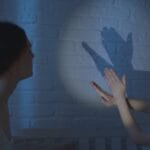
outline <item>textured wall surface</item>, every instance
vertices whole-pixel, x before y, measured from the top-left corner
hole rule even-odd
[[[34,75],[29,79],[25,80],[20,83],[10,99],[10,107],[11,125],[14,136],[21,129],[27,128],[31,129],[36,128],[70,128],[75,131],[80,132],[83,128],[91,131],[96,129],[105,131],[108,134],[124,130],[117,111],[114,109],[105,108],[100,102],[100,98],[93,89],[89,85],[90,81],[94,80],[100,84],[105,90],[109,90],[103,78],[102,74],[105,67],[113,67],[119,75],[126,74],[128,83],[127,86],[127,94],[131,97],[150,99],[149,88],[150,90],[150,50],[150,33],[149,29],[150,21],[150,1],[146,0],[75,0],[12,0],[0,0],[0,19],[14,22],[23,27],[32,43],[32,48],[35,55],[34,62]],[[150,121],[148,120],[149,116],[139,113],[135,113],[136,118],[145,129],[149,126]]]

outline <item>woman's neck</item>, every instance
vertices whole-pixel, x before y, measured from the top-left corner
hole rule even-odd
[[[8,100],[10,96],[16,87],[16,86],[18,82],[18,80],[17,80],[9,75],[10,76],[7,76],[0,78],[0,103],[8,103]]]
[[[9,76],[1,77],[0,80],[0,130],[2,130],[2,131],[10,140],[11,136],[10,128],[9,119],[9,114],[8,103],[9,97],[16,87],[17,83],[17,80],[10,75]]]

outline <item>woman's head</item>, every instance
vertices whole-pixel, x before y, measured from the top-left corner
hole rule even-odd
[[[32,64],[29,64],[29,59],[32,59],[33,55],[31,51],[31,45],[26,35],[24,30],[20,27],[12,23],[6,22],[0,22],[0,75],[4,74],[6,72],[11,69],[14,65],[15,64],[16,71],[23,74],[21,75],[25,77],[25,76],[29,76],[29,72],[28,71],[28,75],[24,75],[26,74],[25,73],[27,74],[27,68],[30,67],[30,69]],[[28,65],[27,63],[28,61]],[[17,67],[19,68],[16,68]],[[29,71],[29,69],[28,70]]]

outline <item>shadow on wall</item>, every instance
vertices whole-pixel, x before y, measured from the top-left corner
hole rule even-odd
[[[104,68],[112,68],[116,71],[120,78],[123,74],[126,74],[127,82],[127,93],[129,97],[134,97],[147,99],[150,98],[150,72],[148,71],[142,71],[134,70],[132,63],[133,51],[132,33],[129,33],[126,40],[123,39],[120,35],[115,29],[111,27],[111,28],[104,27],[102,31],[101,30],[101,35],[103,39],[102,43],[113,65],[113,66],[104,59],[89,46],[86,42],[82,42],[82,45],[83,47],[86,51],[92,58],[94,61],[97,68],[99,72],[103,74]]]

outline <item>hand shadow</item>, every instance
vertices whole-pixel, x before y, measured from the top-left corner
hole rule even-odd
[[[102,43],[110,59],[113,64],[113,66],[110,64],[90,47],[86,42],[82,42],[82,45],[83,47],[86,51],[92,58],[99,72],[103,74],[104,70],[104,68],[112,68],[115,70],[119,77],[120,77],[124,74],[126,74],[127,82],[127,93],[129,97],[134,97],[147,99],[150,98],[150,72],[148,71],[140,71],[134,70],[132,63],[133,52],[132,33],[129,33],[127,37],[126,41],[118,34],[114,28],[107,28],[105,26],[101,32],[102,39],[103,37]]]

